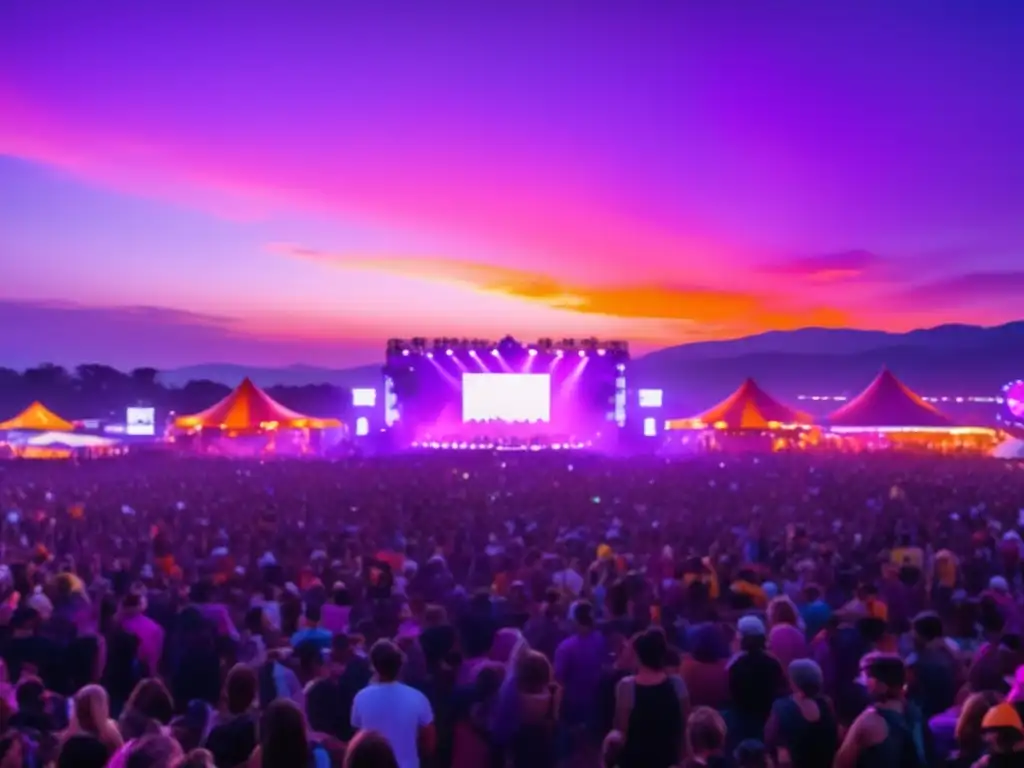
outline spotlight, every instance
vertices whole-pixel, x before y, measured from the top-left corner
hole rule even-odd
[[[476,350],[471,349],[469,352],[469,355],[474,358],[477,357],[477,353]]]
[[[625,371],[625,365],[623,364],[618,364],[617,367],[617,371],[621,373]]]
[[[559,349],[557,350],[556,351],[556,357],[560,358],[563,357],[563,350]]]
[[[538,353],[536,349],[531,348],[528,352],[529,356],[533,357],[537,355]]]
[[[452,349],[447,349],[446,351],[446,355],[448,356],[452,356],[454,353]]]
[[[426,355],[427,358],[432,359],[434,355],[433,354],[432,352],[427,352]]]
[[[584,350],[580,350],[578,354],[580,358],[585,357],[586,353]]]
[[[404,356],[408,356],[410,355],[410,351],[407,349],[406,349],[402,351],[402,355]]]
[[[606,354],[606,350],[602,348],[597,350],[597,354],[600,356],[604,356]]]
[[[500,353],[498,349],[492,349],[491,352],[492,356],[499,357]]]

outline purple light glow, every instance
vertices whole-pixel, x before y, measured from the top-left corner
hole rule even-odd
[[[1024,380],[1019,380],[1007,386],[1004,395],[1008,410],[1016,418],[1024,419]]]

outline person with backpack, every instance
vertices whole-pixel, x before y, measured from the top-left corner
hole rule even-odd
[[[897,656],[882,654],[871,654],[862,660],[862,672],[872,704],[859,715],[847,733],[834,762],[835,768],[924,768],[930,764],[927,725],[918,707],[906,699],[904,691],[907,674],[903,660]]]

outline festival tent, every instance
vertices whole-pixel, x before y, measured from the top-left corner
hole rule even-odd
[[[70,432],[74,430],[74,425],[58,416],[44,406],[41,402],[36,401],[19,414],[11,419],[0,423],[0,431],[34,431],[57,432]]]
[[[944,431],[955,427],[954,421],[933,405],[925,401],[905,385],[888,369],[883,369],[878,375],[860,394],[828,416],[825,420],[830,427],[843,429],[902,430]]]
[[[784,427],[811,426],[812,420],[809,415],[792,409],[776,400],[762,389],[753,379],[748,378],[729,397],[707,410],[690,419],[672,420],[667,423],[666,429],[687,429],[709,427],[725,430],[766,430]]]
[[[330,418],[324,419],[311,417],[289,409],[277,402],[247,378],[226,397],[206,410],[192,415],[178,417],[175,421],[175,427],[182,430],[221,429],[230,431],[251,433],[281,429],[323,429],[342,426],[339,420]]]
[[[997,446],[993,451],[993,456],[1002,459],[1011,460],[1024,459],[1024,440],[1015,438],[1011,438]]]

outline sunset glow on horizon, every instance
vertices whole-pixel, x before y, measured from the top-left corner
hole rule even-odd
[[[1024,317],[1024,3],[887,3],[841,0],[826,5],[650,2],[397,3],[270,2],[164,3],[40,1],[9,4],[0,14],[0,317],[9,331],[0,345],[0,366],[87,362],[168,367],[207,362],[343,366],[381,361],[388,336],[592,336],[627,339],[639,349],[809,326],[904,330],[950,322],[996,324]]]

